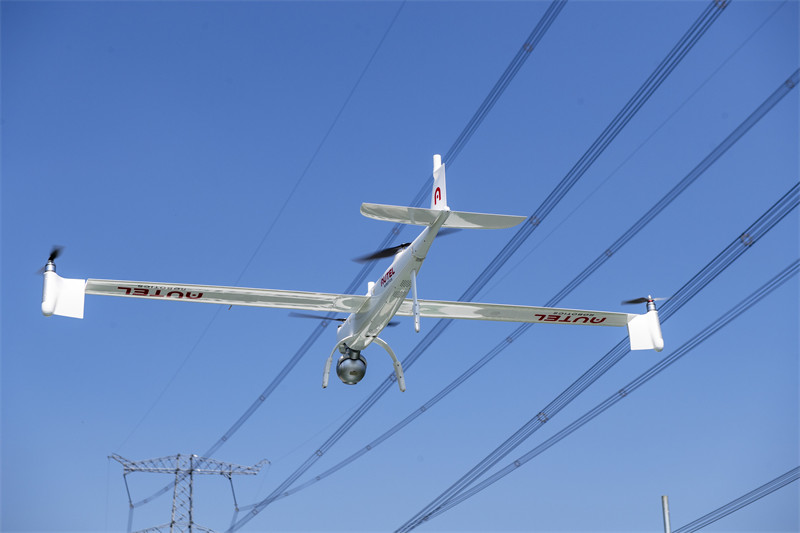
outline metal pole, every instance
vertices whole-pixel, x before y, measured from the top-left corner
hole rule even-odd
[[[664,524],[664,529],[665,533],[671,533],[671,528],[670,524],[669,511],[668,496],[664,495],[661,497],[662,501],[663,516]]]
[[[189,533],[192,533],[194,528],[193,515],[193,484],[194,462],[195,454],[190,455],[189,468],[189,525],[188,527]]]

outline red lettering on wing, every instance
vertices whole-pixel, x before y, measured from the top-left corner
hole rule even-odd
[[[198,299],[202,298],[203,294],[202,292],[185,292],[178,290],[171,290],[165,294],[162,292],[168,289],[152,289],[140,287],[128,287],[120,286],[116,288],[125,292],[125,295],[142,297],[161,298],[180,298]]]

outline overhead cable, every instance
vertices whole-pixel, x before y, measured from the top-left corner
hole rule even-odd
[[[668,116],[608,175],[582,201],[575,205],[571,212],[554,227],[550,231],[538,244],[528,251],[524,257],[519,258],[516,265],[506,270],[505,274],[494,279],[493,285],[482,290],[483,294],[502,283],[503,279],[509,275],[509,271],[516,269],[521,264],[546,240],[570,217],[575,213],[614,175],[622,168],[685,106],[701,89],[737,55],[752,38],[760,32],[763,28],[786,4],[789,0],[783,0],[761,23],[758,27],[745,38],[717,67],[704,81],[700,83],[690,95]]]
[[[639,219],[588,266],[544,305],[547,307],[557,307],[562,300],[598,269],[669,205],[771,109],[800,81],[800,68],[787,81],[783,83],[721,143],[698,165]],[[526,323],[520,325],[474,364],[433,397],[405,418],[365,446],[322,473],[295,487],[284,492],[281,497],[293,494],[329,476],[373,449],[426,412],[484,366],[529,329],[532,323]]]
[[[446,164],[451,164],[475,132],[483,119],[493,107],[508,85],[512,80],[566,4],[566,0],[552,1],[546,11],[529,35],[498,81],[453,145],[444,155],[443,160]],[[429,186],[424,186],[417,195],[420,206],[426,198],[429,191]]]
[[[799,479],[800,477],[800,465],[767,483],[692,522],[673,531],[673,533],[692,533],[750,504]]]
[[[491,468],[550,420],[562,409],[631,351],[626,338],[619,343],[580,377],[499,446],[478,463],[457,481],[396,530],[398,532],[410,531],[453,501],[463,493]],[[659,310],[659,316],[662,323],[666,321],[686,303],[761,238],[800,203],[800,183],[797,183],[759,218],[711,261],[697,274],[673,294]]]
[[[487,488],[504,477],[513,472],[581,427],[629,395],[645,383],[702,343],[797,274],[800,269],[800,259],[797,259],[758,289],[673,352],[573,422],[544,442],[485,479],[452,498],[438,509],[427,516],[427,520],[432,519]]]
[[[712,1],[656,69],[623,108],[611,123],[527,221],[517,233],[462,295],[460,301],[470,300],[506,262],[586,171],[668,76],[719,16],[727,4]],[[231,527],[228,531],[234,531],[249,521],[271,502],[277,499],[345,434],[392,386],[395,379],[394,374],[390,374],[334,433],[303,463],[269,495],[253,507],[252,511]],[[403,361],[403,368],[407,370],[448,326],[451,320],[439,320]]]
[[[477,293],[497,272],[563,198],[629,122],[703,35],[723,11],[724,6],[712,1],[666,56],[593,143],[574,165],[493,260],[475,280],[465,292],[461,299],[472,299]]]
[[[494,105],[498,100],[565,5],[567,0],[554,0],[524,42],[511,62],[472,117],[462,132],[448,151],[443,160],[447,165],[452,165],[457,156],[478,128]],[[326,329],[329,321],[321,321],[264,390],[220,438],[205,452],[204,456],[213,456],[265,402]],[[364,284],[376,264],[369,262],[364,264],[355,277],[343,292],[347,294],[353,294]],[[404,226],[400,224],[395,224],[376,248],[381,249],[388,247],[397,238]],[[421,206],[430,193],[429,174],[410,205]],[[165,486],[151,496],[134,504],[140,506],[171,490],[171,486]],[[330,320],[338,314],[331,312],[326,315]]]

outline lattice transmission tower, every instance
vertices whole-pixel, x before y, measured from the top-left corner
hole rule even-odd
[[[128,525],[128,532],[131,532],[134,505],[127,482],[127,475],[133,472],[145,472],[170,474],[174,476],[173,502],[170,523],[137,531],[136,533],[178,533],[205,532],[214,533],[211,529],[195,524],[193,518],[193,484],[194,474],[213,474],[225,476],[230,482],[235,509],[239,511],[232,480],[232,475],[256,475],[268,460],[263,460],[252,466],[243,466],[194,455],[177,455],[139,461],[131,461],[113,453],[111,458],[123,465],[125,484],[130,506]]]

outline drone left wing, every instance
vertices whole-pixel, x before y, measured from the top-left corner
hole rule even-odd
[[[326,312],[330,311],[348,313],[357,311],[366,300],[366,296],[266,289],[201,285],[89,279],[87,280],[62,278],[54,272],[45,272],[45,280],[42,304],[42,313],[48,316],[53,314],[83,319],[84,295],[88,294],[137,298],[248,306],[280,308]]]

